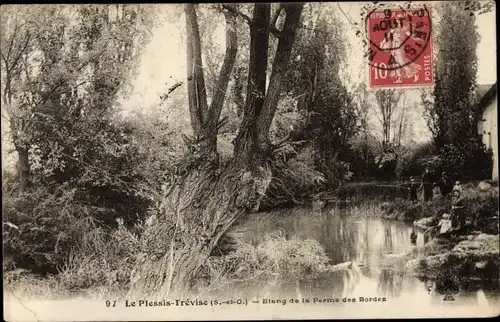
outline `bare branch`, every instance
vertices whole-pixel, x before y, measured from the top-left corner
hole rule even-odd
[[[0,53],[5,65],[6,70],[7,70],[9,69],[8,62],[7,58],[5,57],[3,53]]]
[[[43,95],[43,97],[35,104],[34,108],[35,108],[46,102],[50,97],[54,95],[57,89],[67,83],[67,79],[63,79],[55,86],[51,89],[47,95]],[[101,56],[101,54],[107,49],[102,49],[98,54],[93,57],[76,69],[76,73],[80,71]]]
[[[25,43],[23,47],[19,52],[17,56],[12,63],[11,67],[10,65],[10,70],[7,71],[8,73],[12,71],[16,66],[19,60],[23,53],[27,48],[31,37],[30,33],[27,30],[26,35],[26,39]]]
[[[209,109],[207,128],[208,131],[212,132],[216,131],[216,125],[220,116],[226,93],[231,73],[236,59],[237,49],[237,37],[235,20],[233,14],[228,13],[226,15],[226,49],[224,61],[220,71],[219,78],[216,86],[216,90]],[[216,136],[216,132],[209,134]]]
[[[17,31],[19,27],[17,23],[16,22],[14,29],[8,49],[7,55],[7,59],[10,58],[10,54],[12,50],[13,46],[14,38],[16,37]]]
[[[249,16],[237,9],[233,6],[229,4],[222,4],[222,8],[227,10],[241,17],[242,18],[250,25],[252,24],[252,20]]]

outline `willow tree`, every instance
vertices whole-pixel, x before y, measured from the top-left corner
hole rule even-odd
[[[147,35],[151,27],[148,9],[132,5],[87,5],[73,6],[30,5],[26,6],[5,6],[0,12],[2,20],[2,31],[0,35],[2,112],[7,116],[12,143],[18,156],[19,191],[25,191],[32,181],[34,160],[41,159],[47,173],[57,173],[66,180],[69,168],[66,163],[75,163],[75,153],[79,162],[85,158],[94,159],[86,153],[79,154],[74,150],[83,150],[82,146],[96,146],[87,142],[76,144],[76,137],[83,137],[82,132],[88,133],[83,125],[81,131],[76,128],[86,120],[95,117],[90,123],[95,130],[106,125],[104,113],[110,114],[119,91],[123,90],[137,64],[137,58],[148,39]],[[82,173],[80,168],[74,173]]]
[[[187,72],[190,120],[194,135],[188,154],[179,161],[172,171],[158,212],[150,219],[142,238],[140,255],[131,278],[131,294],[159,298],[186,296],[200,268],[220,238],[240,215],[258,208],[260,202],[266,191],[272,176],[271,166],[274,146],[269,137],[270,127],[275,114],[280,95],[282,82],[290,61],[290,55],[303,7],[301,3],[280,4],[271,16],[271,4],[254,4],[252,16],[242,13],[234,3],[220,6],[226,22],[226,52],[213,96],[209,105],[207,98],[196,5],[184,4],[187,40]],[[250,25],[250,50],[246,94],[242,121],[234,145],[234,156],[229,160],[223,162],[219,159],[217,149],[217,135],[220,124],[220,116],[238,48],[236,29],[241,20]],[[279,39],[267,84],[270,35]]]

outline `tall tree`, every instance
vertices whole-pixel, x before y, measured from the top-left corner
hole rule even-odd
[[[401,97],[401,93],[394,89],[389,89],[387,90],[380,90],[375,93],[377,104],[377,116],[379,121],[382,128],[381,144],[383,152],[388,152],[388,149],[392,146],[398,141],[397,137],[393,131],[391,136],[391,130],[401,124],[395,117],[396,112],[398,108],[398,104]]]
[[[298,112],[302,115],[303,121],[298,124],[292,134],[294,140],[311,143],[314,147],[316,165],[321,172],[325,174],[331,187],[337,184],[343,177],[342,172],[338,172],[340,161],[345,161],[349,154],[349,141],[356,133],[357,111],[351,95],[347,90],[340,74],[345,57],[345,43],[342,38],[342,24],[334,14],[328,16],[324,14],[329,8],[328,4],[317,5],[309,3],[307,12],[303,16],[300,32],[293,53],[295,68],[289,71],[286,87],[288,95],[296,99]]]
[[[33,159],[40,159],[44,165],[52,165],[48,172],[63,180],[67,180],[69,171],[78,172],[69,165],[90,156],[83,152],[77,153],[76,138],[82,132],[75,132],[78,122],[94,117],[98,122],[107,122],[102,116],[111,112],[118,93],[128,79],[146,38],[147,27],[143,23],[147,18],[143,8],[129,5],[83,6],[44,6],[5,7],[1,13],[5,28],[2,33],[1,43],[2,59],[2,76],[6,79],[2,83],[2,107],[9,119],[12,139],[19,157],[20,191],[25,190],[30,181]],[[97,128],[100,123],[92,122]]]
[[[439,149],[445,144],[456,142],[471,134],[471,130],[475,127],[477,119],[474,113],[472,96],[475,88],[477,69],[477,59],[476,50],[479,40],[479,36],[475,22],[477,18],[465,9],[466,2],[458,2],[454,3],[442,3],[441,16],[446,18],[446,22],[439,25],[437,43],[436,85],[433,93],[434,99],[433,115],[438,124],[435,142]],[[457,33],[461,37],[456,37]]]
[[[440,8],[441,22],[438,27],[436,39],[437,45],[435,83],[432,100],[426,100],[428,116],[434,138],[434,142],[443,160],[442,170],[459,173],[466,177],[474,174],[472,169],[477,167],[488,168],[486,162],[489,158],[477,133],[477,124],[479,116],[474,108],[476,101],[475,92],[477,69],[477,56],[476,51],[479,40],[476,23],[476,15],[491,10],[492,2],[466,1],[460,1],[451,3],[443,3]]]
[[[245,212],[257,209],[271,179],[268,157],[272,157],[272,145],[269,138],[269,128],[275,113],[283,78],[288,68],[290,54],[303,7],[301,3],[281,4],[275,19],[270,17],[270,4],[255,4],[252,17],[241,12],[236,4],[225,4],[220,7],[226,21],[226,53],[219,73],[217,90],[209,106],[206,100],[206,90],[201,59],[201,49],[196,6],[192,4],[184,5],[186,21],[187,45],[189,110],[195,136],[190,151],[173,170],[175,174],[162,202],[162,211],[156,214],[144,234],[140,258],[131,279],[131,294],[141,294],[159,298],[174,296],[182,297],[186,295],[199,269],[221,237],[238,217]],[[250,60],[248,70],[247,90],[242,122],[235,143],[235,156],[229,162],[221,164],[217,156],[216,142],[220,113],[236,55],[237,18],[250,24]],[[268,86],[266,82],[269,37],[271,33],[279,38]],[[285,13],[282,30],[275,25],[281,10]]]

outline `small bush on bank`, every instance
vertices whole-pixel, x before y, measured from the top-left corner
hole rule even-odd
[[[316,240],[309,240],[287,239],[279,233],[274,233],[266,236],[264,242],[256,246],[243,243],[234,251],[224,256],[211,256],[203,266],[200,275],[206,284],[200,289],[201,293],[224,290],[236,283],[242,283],[255,291],[257,295],[262,296],[264,290],[268,287],[275,286],[280,283],[296,279],[313,278],[327,271],[330,266],[329,260],[322,246]]]
[[[129,285],[131,272],[134,267],[136,253],[138,249],[139,235],[143,225],[138,223],[133,231],[125,227],[122,220],[118,220],[118,229],[108,232],[99,227],[88,230],[82,230],[80,238],[81,243],[73,249],[58,267],[60,271],[55,274],[43,275],[37,275],[27,270],[21,269],[4,271],[4,281],[8,289],[15,291],[16,295],[31,298],[48,298],[53,299],[71,296],[80,296],[91,291],[96,296],[103,296],[107,294],[124,293]]]
[[[119,219],[119,228],[108,233],[103,232],[101,229],[95,229],[84,236],[89,238],[85,248],[71,254],[60,274],[59,279],[63,286],[70,290],[86,289],[87,288],[104,286],[108,289],[125,289],[129,286],[131,272],[134,267],[136,254],[139,248],[139,235],[132,232],[124,226],[122,221]]]
[[[79,242],[85,239],[83,235],[96,228],[96,219],[106,211],[101,208],[88,206],[75,202],[76,190],[67,190],[62,188],[52,194],[48,193],[45,189],[37,189],[21,195],[8,195],[3,198],[3,209],[4,221],[3,244],[5,255],[10,261],[13,268],[23,268],[30,269],[35,273],[57,273],[58,269],[69,255],[71,249],[77,247]]]
[[[408,194],[407,189],[403,185],[392,182],[378,182],[351,183],[347,183],[343,185],[338,189],[337,194],[340,199],[349,199],[353,201],[362,201],[367,199],[386,200],[394,200],[398,198],[405,198]]]
[[[411,222],[426,217],[438,216],[442,214],[450,211],[451,202],[447,199],[437,199],[430,202],[415,202],[403,199],[397,199],[383,204],[381,209],[385,212],[384,217],[388,219],[401,220]]]
[[[272,164],[273,177],[265,196],[261,203],[260,211],[265,210],[282,207],[286,207],[299,204],[305,199],[311,198],[317,191],[323,187],[326,180],[324,175],[315,168],[314,161],[311,149],[305,149],[298,155],[292,146],[286,145],[276,154],[281,155],[293,155],[290,159],[276,157]]]

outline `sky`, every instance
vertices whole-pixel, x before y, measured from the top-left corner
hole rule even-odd
[[[161,19],[153,32],[151,41],[144,51],[140,64],[137,77],[133,80],[133,93],[118,102],[125,111],[130,111],[150,108],[152,106],[158,106],[159,96],[165,93],[169,87],[179,81],[184,81],[186,76],[186,64],[184,36],[184,17],[182,9],[179,5],[167,4],[163,5],[154,5]],[[362,4],[353,2],[345,2],[341,3],[330,3],[338,14],[339,19],[345,23],[345,38],[348,42],[348,54],[346,64],[343,70],[348,88],[352,88],[361,82],[366,82],[366,63],[363,57],[363,49],[360,37],[356,37],[356,28],[349,28],[354,22],[362,23],[360,12]],[[478,84],[492,84],[496,82],[496,34],[495,11],[478,17],[477,25],[481,38],[477,48],[478,62]],[[412,138],[417,142],[427,141],[430,137],[430,133],[426,126],[422,111],[418,104],[420,95],[418,90],[405,89],[406,93],[405,103],[417,107],[411,109],[411,116],[413,132]],[[220,49],[223,53],[225,33],[223,23],[214,25],[212,31],[220,43]],[[8,138],[5,134],[8,125],[2,116],[2,151],[12,147],[7,144]],[[374,117],[371,124],[377,126],[377,121]],[[6,154],[2,152],[2,159],[5,160]]]
[[[139,74],[133,85],[137,94],[122,102],[125,108],[132,108],[136,105],[144,107],[154,103],[161,94],[171,85],[178,81],[185,79],[186,64],[185,51],[185,45],[182,34],[184,33],[183,18],[176,16],[175,22],[167,21],[153,30],[153,38],[143,56]],[[493,84],[496,80],[496,36],[495,13],[491,12],[478,17],[477,24],[481,39],[477,47],[478,61],[478,84]],[[357,83],[364,81],[366,64],[364,59],[361,38],[356,36],[356,30],[350,27],[349,19],[361,23],[360,13],[361,3],[345,2],[343,3],[331,3],[330,6],[339,6],[345,12],[345,17],[338,9],[338,16],[344,23],[346,27],[346,38],[350,47],[346,69],[351,79],[350,83]],[[213,31],[220,40],[220,49],[224,51],[224,29],[222,24],[214,27]],[[166,11],[175,12],[170,10],[165,5]],[[179,12],[177,7],[174,11]]]
[[[143,56],[138,77],[134,83],[134,94],[126,99],[122,100],[122,105],[125,110],[141,109],[157,104],[159,96],[165,92],[167,88],[179,81],[184,81],[186,70],[185,45],[183,37],[184,31],[183,15],[177,15],[179,8],[171,9],[165,5],[164,10],[170,13],[169,20],[156,28],[153,32],[153,38]],[[353,88],[361,82],[367,83],[367,74],[366,63],[363,53],[362,37],[357,37],[353,22],[362,23],[361,8],[363,4],[351,2],[343,3],[329,3],[337,13],[340,20],[344,22],[348,51],[346,65],[343,70],[348,88]],[[477,17],[478,32],[482,36],[477,49],[478,61],[477,84],[493,84],[496,80],[496,36],[495,13],[491,12]],[[413,132],[411,136],[413,141],[420,142],[426,141],[431,137],[423,115],[423,111],[420,105],[420,91],[416,89],[405,89],[405,103],[417,108],[410,108]],[[224,51],[224,25],[213,25],[213,32],[220,43],[220,51]],[[378,125],[378,120],[374,117],[370,122],[375,129]],[[439,22],[439,14],[433,13],[433,19]]]

